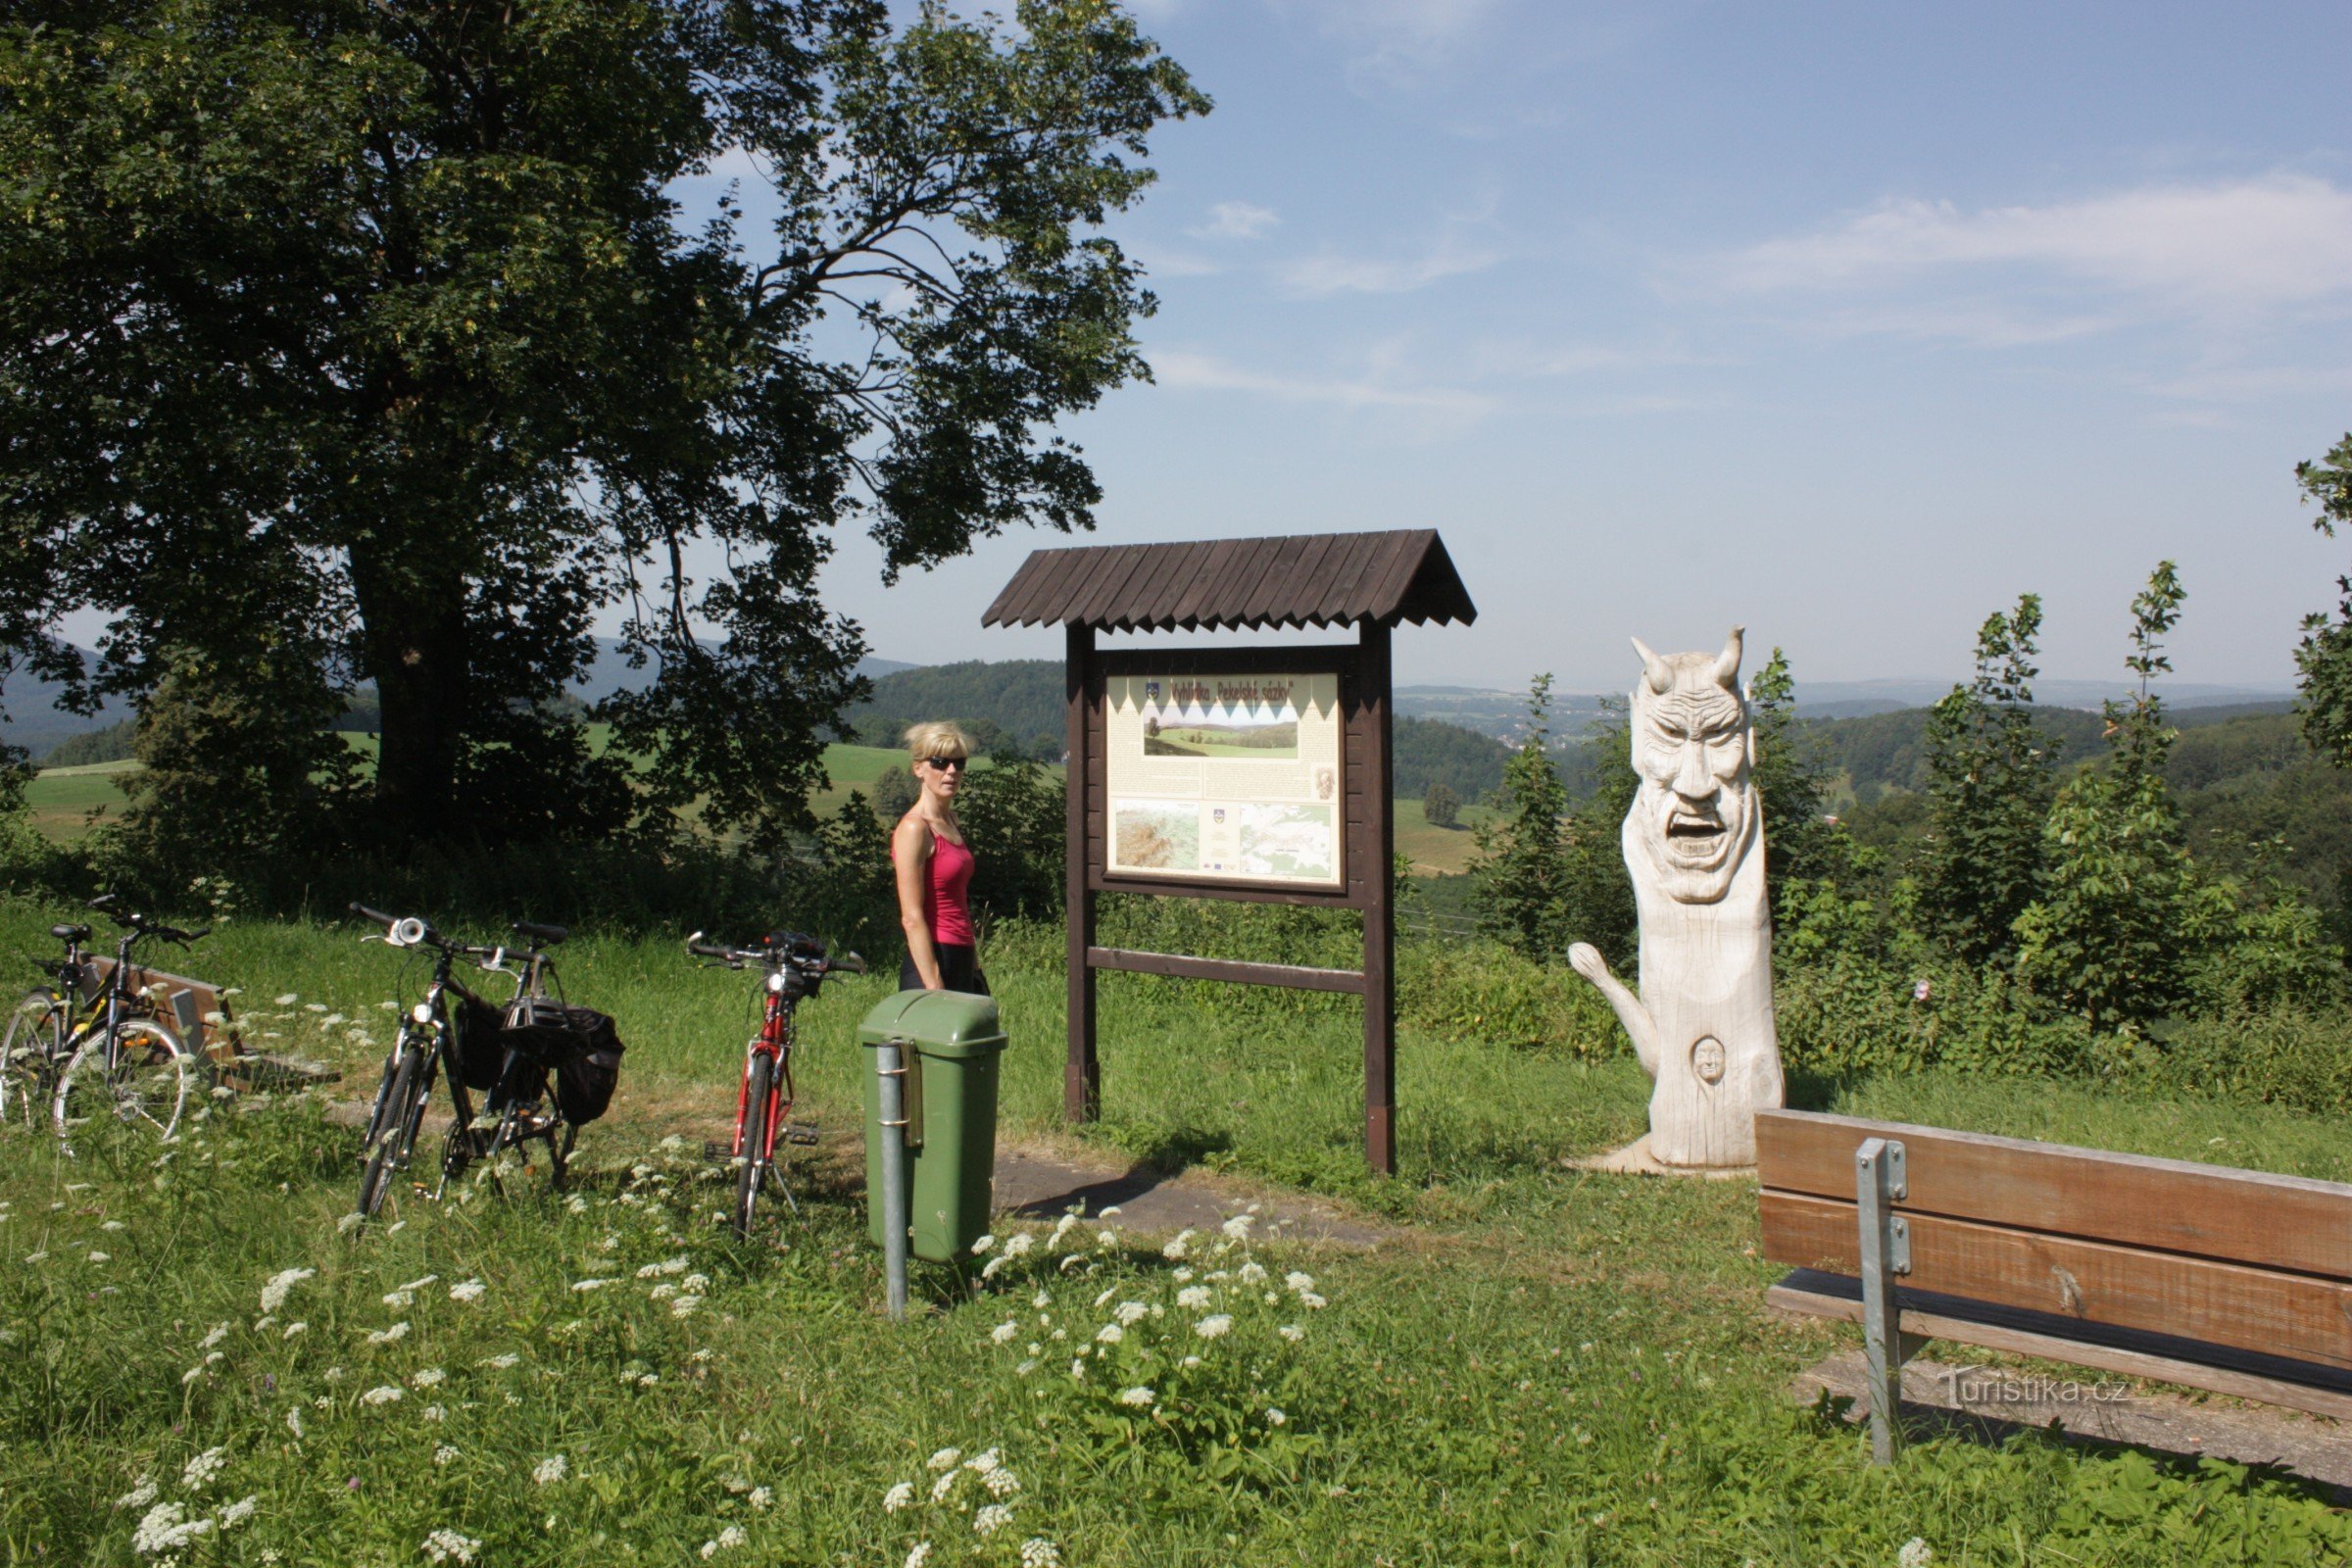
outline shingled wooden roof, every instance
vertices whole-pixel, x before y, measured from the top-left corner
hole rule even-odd
[[[1033,553],[984,614],[983,625],[1080,624],[1108,629],[1235,629],[1361,623],[1473,622],[1477,612],[1434,528],[1169,543],[1043,549]]]

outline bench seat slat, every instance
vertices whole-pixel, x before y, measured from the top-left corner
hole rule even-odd
[[[1920,1338],[2057,1361],[2267,1402],[2343,1420],[2352,1420],[2352,1375],[2252,1352],[2231,1352],[2167,1336],[2099,1329],[2061,1318],[1934,1294],[1904,1291],[1900,1330]],[[1845,1321],[1860,1321],[1861,1311],[1859,1281],[1799,1269],[1767,1291],[1767,1305],[1782,1311]]]
[[[2115,1327],[2172,1335],[2352,1371],[2352,1283],[1914,1212],[1909,1218],[1912,1270],[1898,1286],[2028,1308]],[[1759,1195],[1766,1258],[1841,1275],[1860,1271],[1856,1204],[1769,1189]],[[1915,1150],[1909,1156],[1914,1192],[1928,1164]]]
[[[1758,1174],[1763,1188],[1852,1201],[1855,1194],[1854,1151],[1868,1137],[1899,1139],[1906,1147],[1909,1192],[1896,1212],[1930,1214],[2352,1281],[2352,1185],[1903,1124],[1806,1112],[1765,1111],[1757,1115]]]

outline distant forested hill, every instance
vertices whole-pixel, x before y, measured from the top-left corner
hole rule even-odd
[[[952,719],[974,731],[986,751],[1002,753],[1008,738],[1024,756],[1060,758],[1066,732],[1063,664],[1058,661],[963,662],[905,669],[875,678],[872,700],[852,710],[847,716],[859,741],[867,745],[896,746],[907,725],[923,720]]]
[[[2309,755],[2302,751],[2297,722],[2284,702],[2170,710],[2170,717],[2181,731],[2170,776],[2176,788],[2199,788],[2256,767],[2276,770]],[[1868,803],[1886,789],[1918,790],[1927,782],[1924,737],[1930,710],[1915,708],[1863,716],[1797,720],[1800,743],[1812,747],[1825,773],[1844,774],[1857,799]],[[2063,708],[2036,708],[2034,722],[2058,744],[2063,761],[2090,760],[2105,755],[2104,720],[2098,712]]]
[[[1423,799],[1431,783],[1443,782],[1462,800],[1473,803],[1501,784],[1504,764],[1512,750],[1494,738],[1446,721],[1399,716],[1394,721],[1394,795],[1406,799]]]

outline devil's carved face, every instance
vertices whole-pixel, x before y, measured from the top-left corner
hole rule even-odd
[[[1742,631],[1735,627],[1721,655],[1685,654],[1662,658],[1636,639],[1645,668],[1631,697],[1632,752],[1641,786],[1628,819],[1629,852],[1637,839],[1662,892],[1679,903],[1711,904],[1722,900],[1756,835],[1759,817],[1750,772],[1751,732],[1748,712],[1738,686]]]

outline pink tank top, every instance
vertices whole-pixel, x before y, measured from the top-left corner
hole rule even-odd
[[[973,947],[977,943],[968,908],[968,889],[977,861],[967,846],[952,843],[933,833],[925,900],[926,913],[934,944]]]

